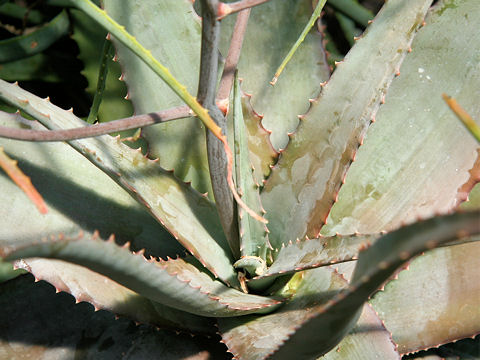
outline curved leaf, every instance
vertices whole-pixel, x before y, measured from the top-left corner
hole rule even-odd
[[[478,334],[480,330],[480,279],[478,275],[479,264],[480,242],[436,249],[417,258],[410,263],[408,271],[401,272],[397,280],[389,282],[383,291],[377,293],[370,302],[383,320],[388,330],[392,332],[393,338],[398,345],[399,352],[403,354],[417,351]]]
[[[480,359],[480,335],[470,339],[465,339],[444,345],[434,349],[430,349],[427,351],[420,352],[404,357],[404,359],[413,360],[457,360],[461,359],[478,360]]]
[[[161,1],[151,0],[122,2],[107,0],[103,3],[108,14],[119,22],[147,48],[151,51],[153,56],[163,63],[191,93],[196,93],[200,64],[201,25],[190,0],[173,0]],[[158,158],[161,166],[175,171],[175,175],[186,181],[191,182],[193,187],[203,193],[212,193],[206,154],[204,125],[192,119],[185,119],[143,129],[142,133],[149,143],[149,153],[151,157]],[[123,77],[128,86],[128,96],[132,101],[137,114],[147,113],[184,104],[170,89],[167,85],[134,55],[130,51],[113,39],[124,73]],[[162,34],[162,42],[158,38],[158,34]]]
[[[45,21],[44,16],[41,11],[33,9],[26,4],[21,4],[9,2],[8,0],[0,0],[0,14],[8,16],[8,17],[25,21],[31,24],[39,24]]]
[[[50,259],[33,258],[15,261],[14,265],[18,269],[24,269],[34,275],[36,280],[44,280],[54,286],[57,292],[63,291],[72,295],[77,302],[87,302],[93,305],[96,310],[107,310],[117,315],[125,316],[137,322],[155,325],[159,327],[190,332],[208,334],[214,333],[214,323],[209,319],[174,309],[148,299],[110,279],[84,267],[58,260]]]
[[[105,40],[107,32],[95,22],[78,10],[71,9],[73,29],[72,37],[76,42],[79,48],[79,59],[83,61],[84,67],[82,73],[86,78],[88,82],[87,91],[92,97],[96,91],[99,62],[99,56],[102,50],[102,45]],[[101,105],[99,111],[99,121],[108,121],[128,117],[133,113],[133,108],[130,102],[124,99],[127,93],[127,87],[118,79],[121,75],[121,69],[119,64],[111,61],[108,64],[108,72],[106,80],[106,85]]]
[[[6,63],[34,55],[41,52],[47,48],[61,37],[67,34],[69,29],[69,21],[67,12],[64,10],[51,21],[37,30],[30,33],[5,40],[0,41],[0,63]]]
[[[247,128],[249,153],[253,168],[254,169],[253,174],[256,181],[260,186],[263,186],[264,180],[271,173],[271,168],[278,158],[279,153],[274,149],[270,141],[270,132],[264,128],[261,121],[263,117],[255,112],[251,104],[251,95],[242,94],[242,110],[246,128]]]
[[[302,353],[306,358],[320,355],[325,352],[325,344],[321,344],[320,337],[315,338],[310,335],[318,333],[318,329],[328,328],[333,324],[344,331],[353,327],[352,319],[356,319],[358,312],[371,294],[378,288],[408,259],[440,244],[470,234],[480,234],[479,211],[467,213],[441,216],[413,224],[397,230],[383,237],[360,255],[350,284],[346,291],[340,293],[322,308],[318,309],[305,323],[298,326],[296,331],[290,335],[272,356],[273,359],[287,359],[298,355],[298,349],[302,349]],[[324,341],[330,348],[334,346],[331,341],[331,333],[330,337]]]
[[[259,185],[255,183],[252,166],[250,160],[246,128],[243,115],[241,99],[241,93],[238,78],[235,78],[234,89],[233,117],[234,127],[234,143],[236,186],[245,203],[257,213],[265,213],[260,201]],[[261,223],[247,214],[242,207],[238,207],[238,219],[240,243],[240,250],[241,256],[251,256],[258,257],[260,261],[265,262],[267,250],[270,245],[268,241],[268,230],[265,224]]]
[[[328,268],[319,268],[302,273],[297,273],[291,282],[299,283],[294,290],[294,296],[275,313],[261,316],[249,316],[237,318],[223,318],[218,321],[223,341],[238,360],[254,360],[265,359],[288,338],[290,334],[307,321],[322,308],[343,288],[347,286],[346,281],[335,272]],[[328,332],[321,332],[317,331],[306,335],[310,339],[316,339],[316,344],[311,346],[310,350],[316,352],[319,346],[326,351],[340,341],[344,334],[342,330],[346,325],[340,321],[331,322]],[[294,357],[285,357],[285,359],[301,359],[310,358],[305,356],[304,352],[308,350],[298,346]]]
[[[275,149],[284,148],[288,141],[287,133],[294,131],[299,123],[298,115],[305,113],[309,107],[308,99],[316,97],[320,89],[320,84],[328,79],[330,75],[330,71],[326,62],[321,35],[314,30],[309,33],[274,88],[269,83],[281,61],[295,42],[309,19],[312,12],[312,2],[308,0],[299,1],[270,1],[257,7],[252,8],[249,23],[242,48],[242,54],[238,65],[239,77],[243,79],[242,88],[251,95],[251,103],[256,112],[263,116],[262,124],[268,129],[273,131],[270,138]],[[234,16],[230,16],[222,20],[222,48],[227,49],[231,31],[234,24]]]
[[[335,288],[337,292],[342,287],[321,286],[322,276],[332,271],[328,268],[319,268],[306,271],[303,281],[299,272],[292,280],[300,283],[292,300],[275,313],[258,318],[252,317],[236,320],[225,319],[219,322],[222,337],[231,351],[240,358],[262,359],[266,358],[279,359],[310,359],[324,354],[334,347],[354,326],[364,303],[373,292],[384,283],[399,266],[412,257],[443,242],[474,233],[480,233],[479,211],[467,213],[442,216],[413,224],[386,235],[360,255],[351,284],[343,291],[328,297],[325,291]],[[312,303],[306,309],[302,309],[308,302],[303,304],[299,315],[295,304],[311,291],[315,293],[310,296]],[[286,321],[279,317],[276,321],[272,318],[277,315],[287,316]],[[275,332],[268,331],[268,326],[275,326]]]
[[[363,252],[359,257],[352,279],[351,287],[359,294],[363,293],[365,298],[388,278],[392,272],[409,259],[429,249],[433,249],[441,244],[455,239],[480,234],[480,222],[478,222],[480,210],[456,214],[439,216],[415,223],[401,228],[384,236],[372,246]]]
[[[261,194],[263,204],[268,213],[271,233],[270,239],[274,247],[278,248],[287,241],[307,236],[311,238],[317,237],[335,200],[343,179],[368,126],[378,109],[380,102],[405,56],[418,26],[422,22],[431,0],[425,0],[413,2],[402,0],[390,0],[384,6],[364,35],[351,50],[342,64],[338,66],[330,81],[325,85],[319,98],[304,117],[297,131],[274,169]],[[353,83],[352,79],[363,79]]]
[[[2,309],[0,313],[0,358],[9,360],[36,359],[70,360],[75,358],[111,360],[124,359],[143,359],[156,358],[169,360],[192,359],[205,360],[209,358],[221,358],[224,349],[215,345],[216,339],[212,341],[204,337],[193,338],[188,335],[177,335],[169,330],[158,330],[150,326],[143,325],[137,326],[127,319],[114,319],[113,315],[104,311],[94,312],[91,305],[85,303],[75,304],[73,298],[65,293],[55,294],[55,290],[45,282],[35,283],[31,276],[23,276],[15,280],[0,285],[0,305]]]
[[[480,23],[480,9],[476,0],[457,1],[453,7],[450,1],[439,2],[430,12],[412,44],[412,51],[407,57],[400,70],[401,74],[394,80],[370,130],[350,170],[324,230],[323,234],[360,232],[369,233],[393,229],[405,222],[415,221],[416,217],[428,217],[437,212],[449,211],[458,205],[457,193],[473,174],[468,173],[478,157],[478,145],[443,101],[441,95],[443,91],[455,97],[475,119],[480,119],[480,110],[473,94],[480,92],[480,73],[478,69],[478,59],[480,55],[480,39],[474,34]]]
[[[50,234],[92,233],[98,229],[102,236],[108,237],[113,232],[120,243],[130,241],[135,250],[146,249],[147,254],[161,257],[181,255],[186,251],[148,212],[111,179],[66,143],[36,143],[1,139],[0,141],[10,155],[18,160],[21,167],[31,178],[33,183],[43,197],[49,209],[48,214],[42,215],[37,212],[31,202],[23,196],[18,188],[4,175],[0,173],[0,242],[30,243]],[[19,115],[0,112],[0,126],[19,128],[31,128],[35,130],[46,130],[36,121],[21,121]]]
[[[364,26],[364,27],[368,26],[369,21],[373,18],[373,13],[361,5],[355,0],[330,0],[328,5],[330,5],[354,20],[359,24]]]
[[[377,234],[365,235],[355,234],[346,236],[338,235],[331,237],[322,237],[315,239],[309,239],[302,241],[291,242],[284,246],[279,250],[274,262],[263,274],[247,281],[250,286],[267,278],[273,278],[299,271],[357,260],[360,253],[369,247],[382,237],[382,234]],[[438,245],[439,247],[460,245],[466,243],[478,241],[478,238],[473,237],[469,238],[464,238]],[[345,272],[339,270],[344,276]]]
[[[400,360],[400,356],[396,350],[396,346],[392,340],[390,332],[388,332],[376,313],[367,303],[363,308],[363,311],[356,325],[336,347],[318,360],[355,360],[374,359],[380,356],[382,360]]]
[[[64,60],[62,59],[53,59],[53,56],[49,56],[44,53],[40,53],[29,57],[4,64],[0,64],[0,78],[7,81],[20,81],[39,80],[49,82],[57,82],[64,81],[64,78],[56,70],[61,70],[58,64]]]
[[[181,244],[194,255],[213,273],[226,282],[236,285],[238,281],[231,260],[231,254],[222,232],[214,205],[204,197],[189,186],[178,179],[171,173],[163,169],[153,161],[146,158],[138,151],[133,150],[122,143],[119,138],[113,138],[108,135],[91,139],[74,140],[68,143],[120,185],[152,214],[158,221],[164,225]],[[34,117],[48,128],[64,128],[84,126],[84,122],[76,117],[73,113],[59,108],[47,101],[39,98],[15,85],[0,80],[0,98],[20,108]]]
[[[14,268],[11,263],[0,260],[0,283],[13,279],[18,276],[25,273],[23,270],[18,269],[14,269]]]
[[[272,310],[282,302],[272,298],[246,294],[227,287],[222,283],[211,278],[206,274],[201,272],[194,266],[179,258],[178,259],[158,262],[153,258],[149,261],[140,254],[132,254],[128,249],[119,247],[113,242],[113,238],[108,242],[103,241],[96,238],[85,238],[69,239],[61,236],[57,239],[45,239],[41,242],[20,246],[13,244],[3,245],[0,249],[0,256],[8,260],[33,257],[44,257],[58,259],[79,264],[108,277],[128,288],[147,298],[171,307],[198,315],[212,317],[236,316]]]
[[[345,236],[338,235],[331,237],[323,237],[301,241],[291,242],[281,248],[275,258],[274,262],[263,275],[255,278],[250,281],[258,280],[265,277],[276,276],[309,269],[357,259],[360,250],[367,248],[383,235],[378,234],[372,235],[355,235]]]
[[[152,70],[156,76],[160,77],[176,95],[182,99],[192,110],[207,128],[220,140],[227,146],[225,137],[222,130],[210,116],[207,110],[199,103],[195,97],[191,95],[187,88],[174,77],[168,68],[153,57],[151,51],[147,49],[131,34],[126,30],[124,26],[118,23],[105,12],[90,0],[68,0],[75,6],[84,12],[112,34],[118,41],[134,53],[136,57],[140,60]]]

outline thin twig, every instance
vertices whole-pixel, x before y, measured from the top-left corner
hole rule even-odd
[[[243,10],[238,14],[233,32],[221,79],[217,95],[217,104],[223,112],[224,114],[228,113],[230,93],[232,88],[235,74],[241,51],[246,30],[250,13],[250,8]]]
[[[95,21],[119,41],[129,49],[164,81],[195,113],[205,126],[211,130],[221,141],[226,141],[223,136],[220,129],[211,118],[207,110],[201,106],[195,97],[190,94],[186,87],[177,80],[166,67],[153,57],[151,51],[142,46],[135,37],[130,34],[125,28],[114,20],[103,10],[90,0],[69,0],[72,4]]]
[[[103,135],[115,132],[138,128],[152,125],[177,119],[193,116],[193,112],[186,105],[158,112],[145,114],[117,120],[105,123],[101,123],[72,129],[52,130],[47,131],[26,129],[21,129],[6,127],[0,127],[0,137],[18,140],[39,142],[60,141],[65,141],[91,137]],[[30,120],[24,120],[28,123]]]
[[[232,3],[226,3],[220,2],[218,6],[218,10],[217,14],[218,20],[220,20],[231,14],[241,11],[248,8],[250,8],[262,4],[270,0],[243,0]]]

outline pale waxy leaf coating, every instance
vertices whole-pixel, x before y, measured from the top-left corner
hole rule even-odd
[[[197,92],[200,61],[200,49],[201,27],[199,19],[190,0],[174,0],[158,1],[154,0],[128,1],[106,0],[104,3],[106,12],[118,22],[126,27],[127,31],[137,38],[139,42],[152,52],[152,55],[168,68],[173,75],[193,94]],[[212,193],[205,144],[205,129],[200,121],[191,118],[144,129],[142,133],[149,143],[149,155],[158,159],[163,168],[174,171],[177,176],[186,181],[191,181],[194,188],[203,193]],[[128,95],[138,115],[185,104],[178,96],[138,58],[127,49],[113,39],[123,71],[123,78],[128,87]],[[162,38],[168,41],[159,41],[158,34],[162,34]]]
[[[332,77],[324,87],[319,98],[304,117],[299,127],[274,169],[261,194],[263,204],[266,209],[271,228],[270,241],[276,249],[283,243],[307,236],[311,238],[318,236],[319,232],[325,221],[351,162],[380,103],[405,56],[418,27],[422,21],[432,0],[424,0],[413,3],[400,0],[392,0],[387,2],[366,32],[345,57],[344,62],[338,66]],[[372,54],[372,48],[382,49]],[[363,80],[352,82],[353,78]]]
[[[384,322],[388,330],[392,333],[393,339],[398,345],[398,351],[403,354],[425,349],[466,337],[472,336],[480,331],[480,281],[478,273],[480,242],[472,243],[436,249],[421,256],[412,261],[408,270],[400,273],[398,279],[387,284],[384,291],[378,292],[370,302]],[[405,321],[410,325],[405,327]],[[437,270],[431,272],[432,267]]]
[[[43,280],[53,285],[57,292],[62,291],[69,293],[75,298],[76,302],[87,302],[93,305],[96,310],[107,310],[117,315],[125,316],[137,322],[155,325],[159,327],[198,333],[211,333],[213,323],[204,318],[168,307],[148,299],[110,279],[84,267],[59,260],[38,258],[18,260],[14,262],[16,268],[24,269],[31,273],[37,280]]]
[[[150,213],[170,231],[175,238],[217,276],[229,283],[234,285],[238,283],[231,261],[231,255],[220,228],[215,207],[210,201],[167,171],[162,168],[155,162],[144,157],[140,151],[135,151],[121,143],[120,139],[106,136],[96,138],[71,141],[68,143],[107,174],[125,190],[147,208]],[[30,93],[13,84],[0,80],[0,97],[6,101],[18,107],[41,122],[45,126],[52,129],[84,126],[84,122],[76,117],[73,113],[59,108],[49,102]]]
[[[423,218],[455,209],[461,200],[456,196],[463,184],[467,183],[472,175],[469,171],[477,159],[479,146],[443,101],[441,94],[445,92],[454,96],[474,118],[480,119],[480,109],[474,96],[480,89],[480,72],[477,67],[480,54],[480,39],[475,35],[479,24],[465,19],[480,19],[480,9],[476,0],[457,1],[453,7],[449,1],[441,2],[430,10],[424,26],[419,31],[412,44],[412,51],[407,56],[400,70],[400,74],[392,83],[385,98],[385,104],[381,106],[362,146],[347,176],[325,227],[321,232],[325,235],[337,232],[344,234],[353,232],[370,233],[394,229],[403,223],[415,221],[417,217]]]
[[[198,315],[210,317],[216,317],[235,316],[274,310],[280,304],[282,300],[246,294],[228,287],[180,258],[157,261],[153,258],[148,260],[141,254],[133,254],[125,247],[121,248],[113,242],[113,238],[108,242],[94,237],[88,238],[65,238],[61,236],[55,239],[45,239],[31,244],[20,246],[13,244],[5,244],[0,249],[0,256],[8,260],[13,260],[21,258],[41,257],[52,258],[67,261],[87,267],[106,276],[145,297],[171,307]]]

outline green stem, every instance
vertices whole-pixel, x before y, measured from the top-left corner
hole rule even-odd
[[[275,85],[281,73],[296,51],[305,38],[308,33],[313,26],[315,22],[320,16],[322,10],[327,0],[319,0],[319,1],[314,11],[307,24],[302,32],[300,36],[287,55],[281,64],[278,68],[273,78],[270,83],[272,86]]]
[[[107,39],[106,39],[103,46],[97,83],[97,86],[90,112],[87,119],[87,123],[92,124],[96,121],[100,105],[102,100],[105,87],[106,80],[108,72],[108,62],[110,55],[112,47],[111,42]]]
[[[98,7],[89,0],[69,0],[73,5],[84,12],[100,25],[112,34],[119,41],[133,52],[148,66],[159,76],[164,80],[167,84],[192,110],[204,124],[224,145],[224,149],[228,160],[227,181],[231,191],[238,204],[244,208],[253,217],[258,220],[266,223],[267,221],[247,207],[236,192],[232,177],[232,170],[233,156],[226,137],[222,132],[221,127],[216,124],[207,111],[188,91],[184,85],[180,84],[167,68],[152,56],[151,52],[145,48],[130,34],[125,29],[125,27],[120,25],[107,15],[106,12]]]
[[[206,109],[202,107],[198,101],[188,91],[184,85],[180,84],[167,68],[152,56],[151,52],[145,48],[137,41],[135,37],[128,33],[124,27],[108,16],[106,12],[98,7],[89,0],[69,0],[73,5],[84,12],[100,25],[112,34],[119,41],[133,52],[149,67],[166,82],[169,87],[191,108],[208,129],[212,131],[218,139],[224,139],[225,137],[222,133],[220,128],[211,118]]]

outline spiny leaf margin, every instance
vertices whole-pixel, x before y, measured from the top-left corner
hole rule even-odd
[[[86,238],[80,235],[76,238],[66,238],[62,236],[55,238],[44,238],[41,242],[18,246],[11,244],[2,245],[0,249],[0,257],[10,261],[21,258],[42,257],[58,259],[81,265],[102,274],[145,297],[171,307],[198,315],[212,317],[236,316],[272,310],[281,304],[280,300],[248,294],[227,287],[220,282],[199,271],[196,267],[186,262],[181,258],[157,261],[153,258],[147,260],[140,251],[135,254],[130,252],[128,248],[128,243],[123,247],[116,246],[112,236],[108,241],[104,241],[94,236]]]
[[[334,203],[347,171],[364,136],[366,131],[379,107],[382,99],[399,68],[409,48],[418,27],[422,22],[432,0],[423,0],[414,3],[402,0],[390,0],[384,6],[373,22],[347,55],[323,89],[318,99],[314,101],[308,113],[304,116],[297,130],[266,183],[261,194],[262,202],[268,213],[267,218],[272,222],[270,239],[274,247],[278,248],[287,241],[307,236],[311,238],[317,237]],[[352,83],[352,78],[365,78],[365,81]]]
[[[107,136],[71,141],[70,145],[108,175],[151,213],[174,237],[215,275],[234,286],[239,285],[232,264],[230,251],[222,233],[215,207],[210,201],[151,160],[144,157],[140,151],[136,151],[123,144],[120,139]],[[50,129],[77,127],[86,124],[71,112],[59,108],[48,101],[40,98],[22,89],[16,84],[10,84],[0,79],[0,98],[26,112]]]

